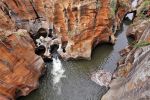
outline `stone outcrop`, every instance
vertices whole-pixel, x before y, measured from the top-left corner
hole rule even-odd
[[[130,0],[0,0],[0,75],[0,98],[13,99],[19,96],[26,95],[37,87],[39,78],[41,74],[43,67],[43,60],[38,56],[34,53],[34,49],[39,47],[41,44],[45,46],[45,48],[40,48],[46,52],[41,56],[46,56],[51,58],[51,53],[53,45],[59,45],[57,52],[65,59],[74,58],[85,58],[90,59],[92,48],[101,42],[109,42],[114,43],[115,39],[114,34],[119,27],[124,15],[130,7]],[[35,42],[38,45],[34,45]],[[32,41],[31,36],[33,39]]]
[[[42,58],[36,55],[35,56],[33,42],[32,40],[26,32],[22,35],[21,35],[24,32],[20,30],[16,32],[18,33],[21,32],[21,33],[20,36],[12,34],[11,34],[4,39],[6,40],[1,40],[0,43],[0,84],[0,95],[6,96],[7,98],[12,99],[13,99],[19,96],[24,96],[28,94],[33,90],[37,88],[38,84],[39,77],[40,77],[44,68],[43,62]],[[1,35],[0,35],[1,38],[3,36]]]
[[[60,0],[27,0],[23,1],[19,0],[4,0],[2,1],[1,2],[1,9],[16,23],[17,27],[18,28],[22,28],[26,29],[35,36],[40,28],[44,28],[49,34],[53,34],[54,37],[58,38],[58,44],[60,44],[59,54],[65,59],[74,58],[85,58],[90,59],[92,48],[96,46],[98,43],[103,42],[109,42],[114,43],[115,39],[114,34],[115,32],[119,27],[123,17],[130,7],[130,0]],[[50,53],[46,53],[50,55],[46,55],[46,56],[51,57]],[[61,50],[62,47],[65,50]]]
[[[0,12],[0,100],[13,100],[19,96],[24,96],[30,93],[30,92],[38,87],[38,82],[39,78],[41,75],[44,68],[44,63],[41,57],[36,55],[34,52],[35,45],[34,45],[33,41],[26,30],[21,29],[17,30],[15,26],[15,23],[9,18],[10,17],[5,15],[1,9]]]
[[[149,42],[150,36],[150,17],[149,13],[150,9],[150,1],[148,0],[143,0],[140,5],[137,9],[137,16],[134,21],[133,24],[131,24],[126,35],[134,37],[136,43],[133,44],[135,45],[132,45],[123,50],[121,53],[123,56],[122,60],[119,61],[119,65],[117,70],[115,74],[117,76],[116,79],[114,79],[110,85],[110,90],[103,96],[102,100],[149,100],[150,98],[150,64],[149,66],[150,60],[150,40]]]
[[[97,84],[101,86],[105,86],[108,87],[112,79],[112,74],[111,73],[104,70],[98,70],[97,72],[93,72],[92,77],[91,75],[91,80],[95,82]]]

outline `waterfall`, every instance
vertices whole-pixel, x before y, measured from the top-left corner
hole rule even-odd
[[[138,5],[138,1],[140,0],[133,0],[132,3],[132,8],[134,8]]]
[[[132,21],[134,17],[134,13],[130,13],[125,16],[127,17]]]
[[[137,7],[138,3],[139,0],[133,0],[132,3],[131,8],[132,6],[132,11],[128,13],[126,13],[128,14],[124,17],[127,18],[132,21],[133,21],[133,20],[135,16],[136,12],[135,8]]]
[[[61,93],[61,88],[62,86],[61,79],[66,77],[66,75],[64,75],[65,71],[62,65],[61,61],[58,57],[54,58],[56,57],[53,57],[53,67],[51,73],[53,76],[53,88],[57,93],[59,96]]]
[[[59,58],[57,57],[55,58],[53,58],[53,68],[51,72],[53,76],[53,83],[54,85],[60,82],[61,78],[65,77],[64,73],[65,71],[62,66],[62,64]]]

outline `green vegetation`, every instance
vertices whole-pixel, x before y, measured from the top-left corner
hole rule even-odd
[[[150,45],[150,42],[144,41],[140,41],[140,42],[135,44],[134,47],[136,48],[140,48],[141,47]]]
[[[150,0],[146,0],[142,3],[142,7],[145,8],[149,6],[150,4]]]
[[[147,17],[142,13],[140,13],[139,16],[141,19],[145,19]]]
[[[1,35],[0,36],[0,43],[2,43],[5,47],[9,49],[9,46],[8,48],[6,44],[5,44],[7,41],[7,36],[3,34]]]
[[[115,16],[116,10],[117,0],[111,0],[110,3],[111,12],[110,17],[111,18]]]
[[[21,37],[26,36],[27,31],[22,29],[21,29],[16,32],[12,32],[17,36],[23,36]]]
[[[0,39],[3,43],[4,42],[7,40],[7,36],[3,35],[0,35]]]
[[[150,8],[150,1],[148,0],[144,1],[141,5],[140,10],[141,8],[140,12],[139,17],[143,19],[148,18],[150,16],[146,14],[148,13],[147,12],[150,10],[149,6]]]
[[[72,31],[68,31],[68,35],[71,36],[73,36],[75,34],[75,30],[70,30]]]
[[[96,2],[96,8],[98,8],[96,9],[101,8],[101,2],[99,1]]]
[[[126,7],[128,7],[128,4],[124,1],[120,1],[120,5],[125,8]]]

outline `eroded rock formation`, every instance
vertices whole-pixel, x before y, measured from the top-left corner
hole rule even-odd
[[[130,7],[130,0],[0,0],[0,74],[1,72],[0,81],[0,98],[13,99],[18,96],[26,95],[30,92],[37,87],[39,77],[43,68],[43,60],[38,56],[34,53],[34,49],[42,44],[46,48],[41,48],[44,52],[42,56],[45,56],[51,58],[51,53],[53,45],[59,45],[58,52],[62,58],[66,59],[73,58],[85,58],[90,59],[92,48],[101,42],[109,42],[114,43],[115,39],[114,34],[119,27],[124,15]],[[34,43],[30,37],[30,36],[34,39]],[[36,43],[36,46],[33,44]]]
[[[37,88],[38,84],[39,77],[40,77],[44,68],[43,62],[42,58],[34,54],[34,45],[32,40],[26,31],[25,32],[22,30],[20,30],[13,34],[9,34],[9,36],[5,37],[4,35],[0,35],[1,39],[2,38],[4,39],[0,40],[0,95],[6,96],[7,98],[12,99],[16,98],[16,97],[24,95],[24,96],[28,94],[33,90]],[[20,31],[21,33],[21,34],[19,33]]]
[[[23,36],[21,35],[24,32],[20,30],[21,34],[19,34],[22,36],[11,34],[5,38],[7,40],[0,41],[0,82],[0,95],[6,96],[7,98],[12,99],[19,96],[24,96],[28,94],[33,90],[37,88],[38,84],[39,77],[40,77],[44,68],[43,62],[42,58],[36,55],[35,56],[33,42],[31,38],[29,37],[28,33],[25,32]],[[1,35],[0,35],[1,38],[3,36]],[[17,33],[19,32],[18,30]]]
[[[114,34],[116,30],[119,26],[124,15],[128,10],[130,7],[130,0],[75,0],[34,0],[36,1],[30,0],[23,1],[19,0],[3,0],[1,3],[1,8],[16,24],[18,28],[22,28],[26,29],[30,32],[35,35],[38,31],[41,28],[45,28],[48,33],[53,35],[59,39],[58,44],[61,44],[60,47],[66,50],[60,50],[59,48],[59,53],[62,57],[66,59],[71,58],[80,58],[78,57],[90,59],[92,48],[101,42],[109,42],[114,43],[115,39]],[[46,53],[50,55],[45,55],[49,57],[51,57],[50,53]]]
[[[150,60],[150,40],[149,42],[150,36],[150,17],[149,13],[150,9],[150,1],[148,0],[143,0],[137,9],[137,16],[134,21],[133,24],[131,24],[126,35],[134,37],[136,43],[132,46],[127,47],[123,52],[121,52],[123,56],[123,58],[124,59],[120,60],[118,68],[115,74],[116,74],[117,78],[113,80],[111,84],[110,85],[110,90],[103,96],[102,100],[149,100],[150,98],[150,64],[149,66]]]
[[[28,94],[33,90],[37,88],[38,84],[39,77],[40,77],[44,68],[44,63],[41,57],[36,55],[35,56],[34,50],[35,46],[32,39],[31,38],[27,32],[27,31],[22,29],[16,30],[15,24],[9,17],[4,14],[2,10],[0,10],[0,100],[13,100],[17,97],[20,96],[24,96]]]

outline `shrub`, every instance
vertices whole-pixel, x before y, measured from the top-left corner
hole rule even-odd
[[[4,42],[7,40],[7,36],[3,35],[0,35],[0,39],[3,43]]]
[[[72,31],[68,31],[68,35],[71,36],[73,36],[75,34],[75,30],[70,30]]]
[[[135,44],[134,47],[136,48],[140,48],[141,47],[150,45],[150,43],[146,41],[140,41],[140,42]]]
[[[117,1],[115,0],[111,0],[110,3],[111,12],[110,17],[111,18],[115,16],[116,10]]]

